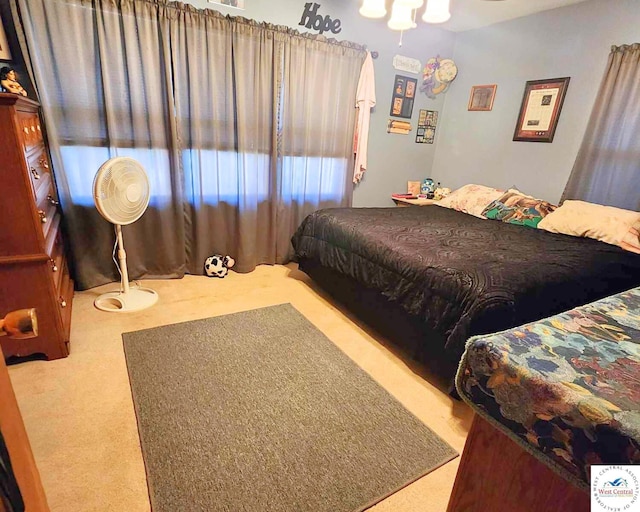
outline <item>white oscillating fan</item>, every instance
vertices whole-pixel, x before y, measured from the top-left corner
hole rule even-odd
[[[115,225],[118,265],[121,276],[121,285],[119,290],[105,293],[99,296],[94,303],[98,309],[110,312],[128,312],[141,310],[149,307],[156,303],[158,296],[154,290],[137,286],[130,286],[122,234],[122,226],[131,224],[140,218],[148,206],[150,195],[149,180],[143,167],[136,160],[126,157],[118,157],[110,159],[101,166],[94,179],[93,190],[95,204],[100,214],[108,221]]]

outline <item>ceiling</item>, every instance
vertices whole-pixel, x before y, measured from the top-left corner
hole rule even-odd
[[[481,0],[451,0],[451,20],[440,25],[444,29],[456,32],[478,28],[543,11],[581,2],[586,0],[505,0],[501,1]]]

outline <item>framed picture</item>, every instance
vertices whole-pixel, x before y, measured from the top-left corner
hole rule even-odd
[[[491,85],[484,85],[472,86],[468,107],[468,111],[491,111],[492,109],[497,87],[496,83]]]
[[[232,7],[240,9],[245,9],[245,0],[207,0],[210,2],[208,3],[218,4],[230,7]]]
[[[417,86],[417,79],[400,75],[395,75],[390,114],[392,116],[411,119]]]
[[[518,141],[543,142],[552,143],[570,79],[570,77],[531,81],[527,81],[515,130],[513,140]]]
[[[420,109],[416,138],[415,142],[425,144],[433,144],[437,125],[438,115],[438,111],[424,110]]]
[[[0,17],[0,60],[8,61],[12,60],[12,56],[10,50],[7,37],[2,20]]]

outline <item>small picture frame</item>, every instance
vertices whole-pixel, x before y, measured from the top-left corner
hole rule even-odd
[[[4,27],[3,22],[0,16],[0,61],[12,61],[12,55],[10,50],[6,33]]]
[[[391,115],[400,117],[402,112],[403,102],[403,98],[399,97],[395,98],[394,97],[392,108]]]
[[[391,116],[409,119],[412,117],[413,108],[414,104],[417,85],[417,79],[400,75],[395,76],[390,113]]]
[[[551,143],[553,140],[569,83],[570,77],[527,81],[513,138],[514,141],[537,142]]]
[[[434,142],[438,118],[438,111],[425,110],[421,109],[419,115],[416,137],[415,143],[428,144],[433,144]]]
[[[412,81],[408,81],[406,85],[405,97],[408,98],[414,98],[415,96],[415,89],[416,85],[417,84]]]
[[[208,0],[209,3],[217,4],[222,5],[227,7],[231,7],[243,10],[245,9],[245,0]]]
[[[468,111],[490,111],[492,110],[497,88],[497,84],[491,84],[489,85],[482,85],[472,86],[468,106]]]

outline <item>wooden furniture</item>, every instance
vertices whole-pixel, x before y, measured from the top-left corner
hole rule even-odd
[[[36,466],[30,445],[4,360],[0,357],[0,430],[4,438],[11,461],[13,472],[22,496],[27,512],[48,512],[49,509],[38,470]],[[0,512],[4,509],[0,500]]]
[[[467,439],[449,503],[447,512],[531,512],[544,511],[583,512],[589,510],[590,500],[588,492],[575,487],[482,418],[476,415]]]
[[[3,149],[1,175],[3,191],[0,210],[0,314],[17,309],[32,307],[37,309],[40,327],[38,337],[27,340],[14,340],[3,337],[0,341],[5,357],[44,354],[48,360],[66,357],[69,353],[69,340],[73,283],[69,274],[61,230],[61,216],[53,177],[50,171],[48,152],[42,133],[38,103],[23,97],[7,93],[0,93],[0,145]]]
[[[437,202],[433,199],[421,198],[413,199],[401,198],[392,196],[392,199],[396,205],[396,206],[400,207],[415,206],[420,206],[431,205]]]

